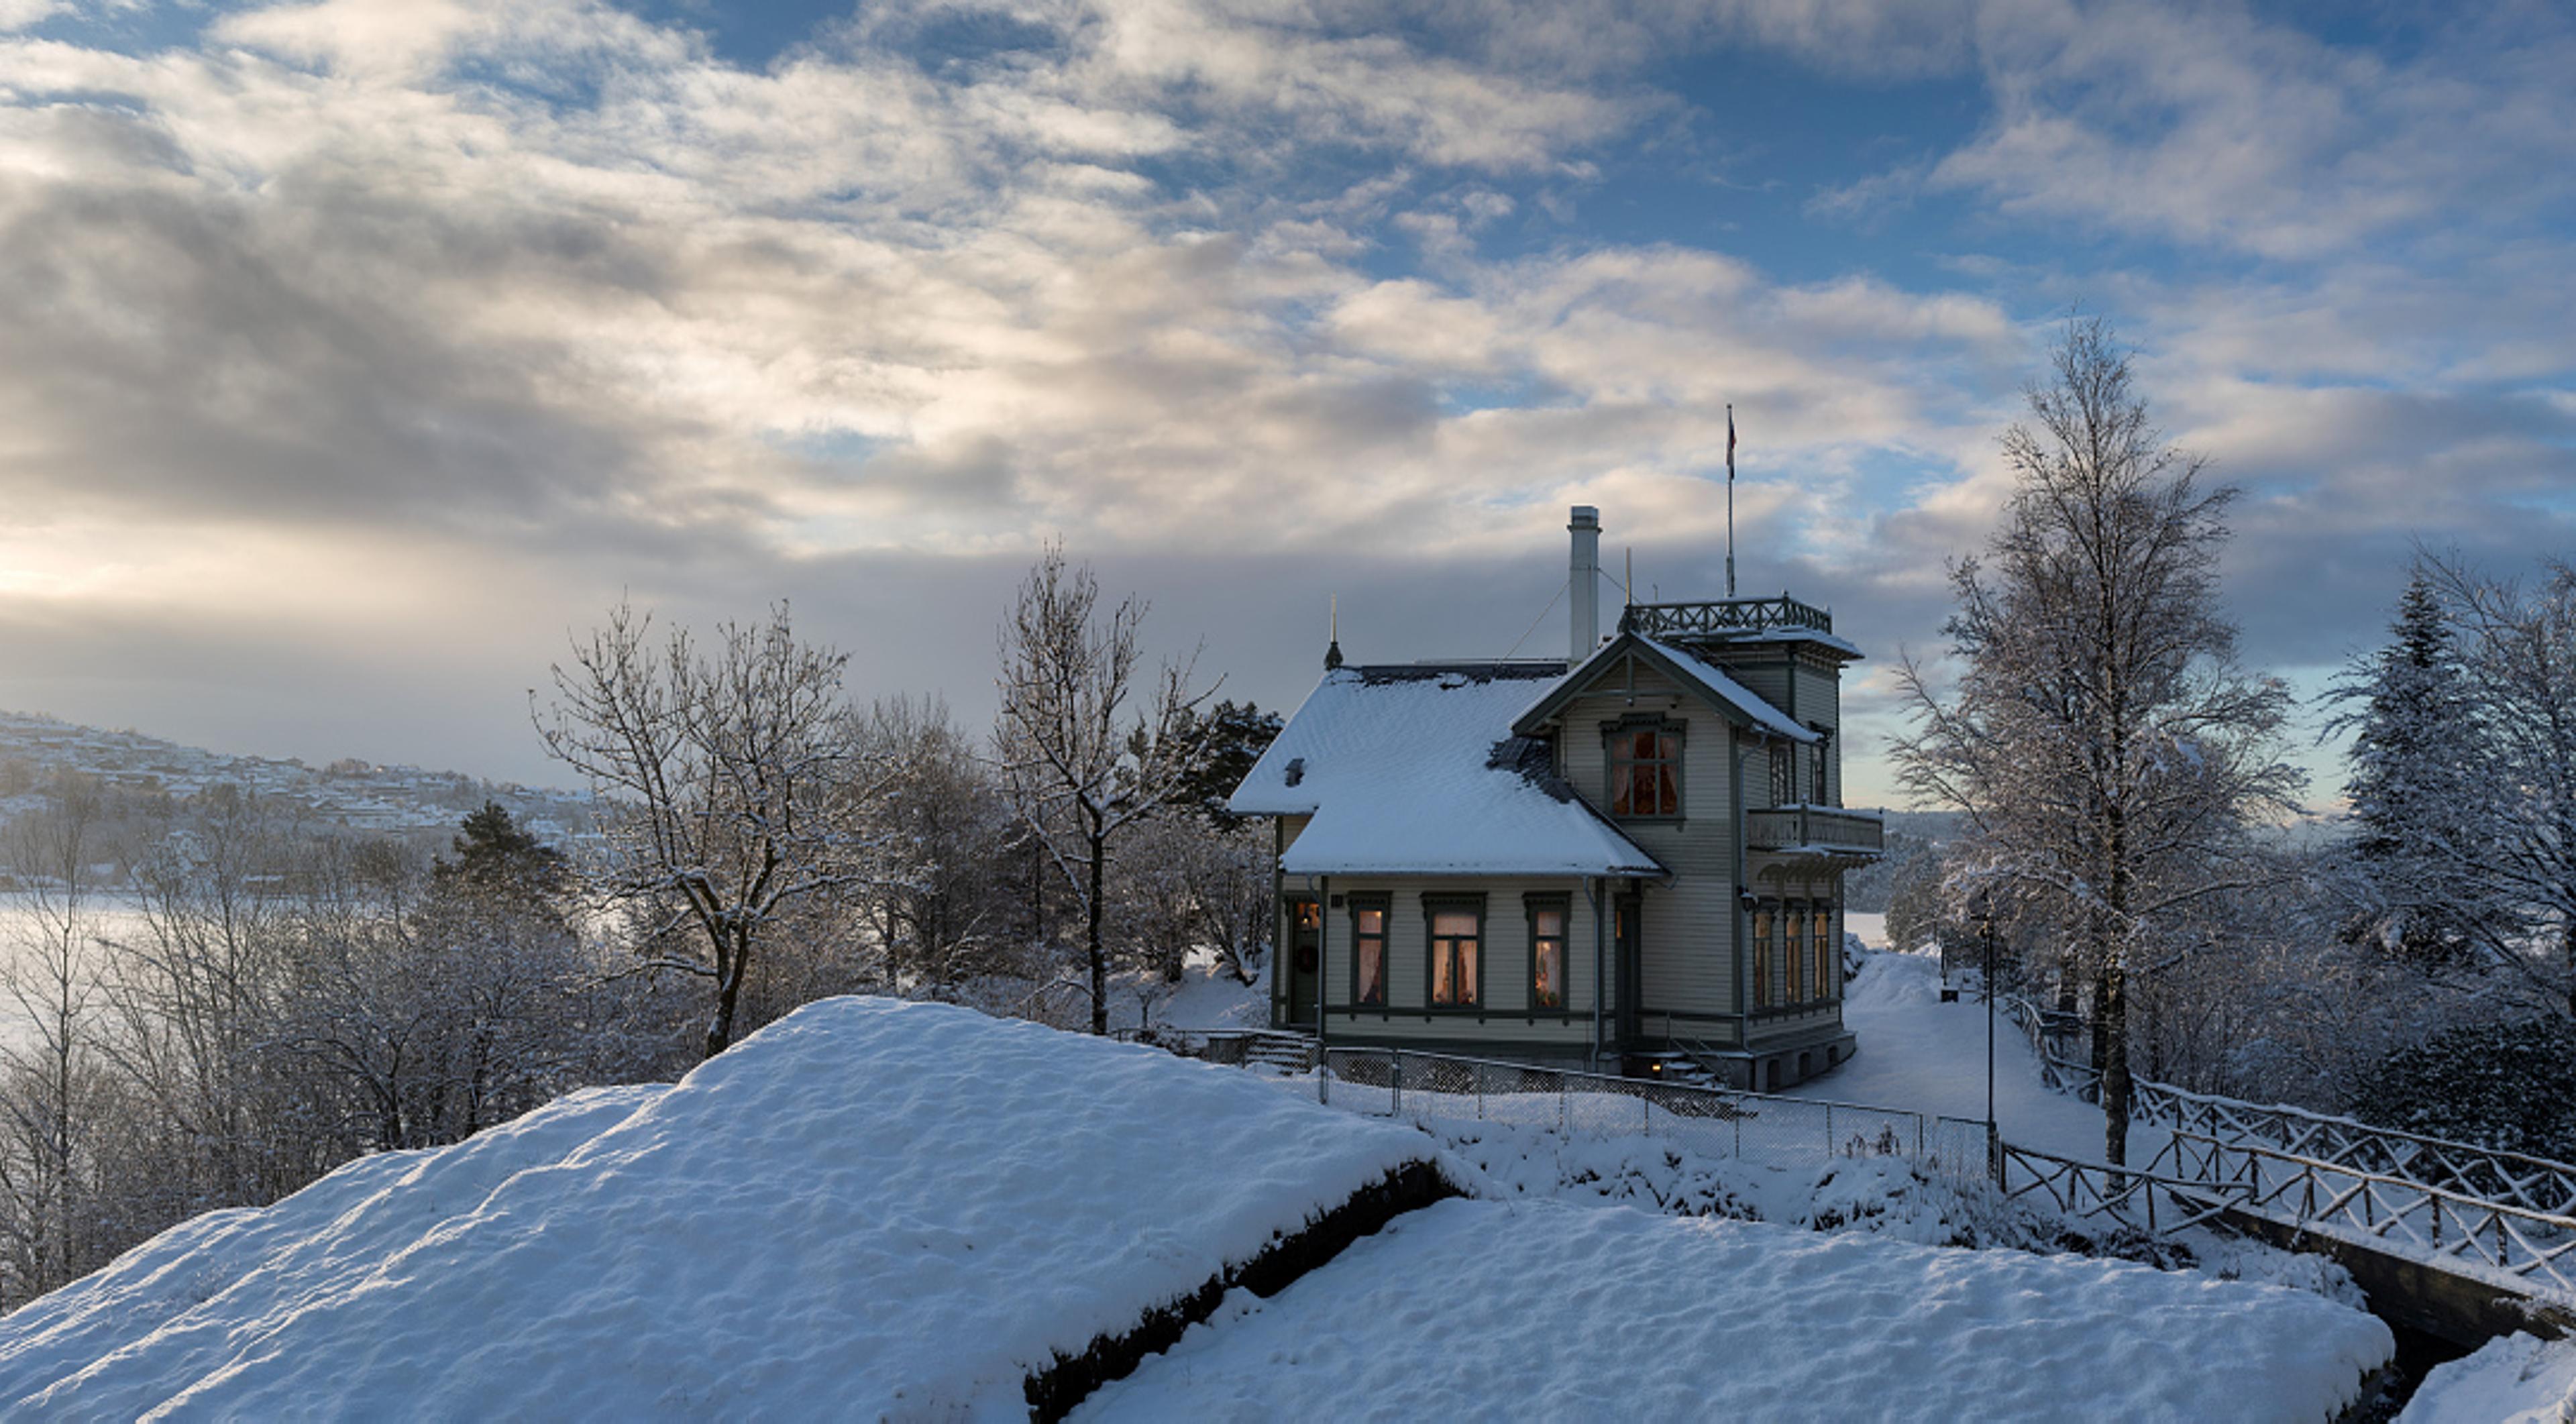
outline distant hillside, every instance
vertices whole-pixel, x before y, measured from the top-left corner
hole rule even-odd
[[[315,769],[299,759],[279,760],[189,748],[129,729],[111,731],[68,723],[42,714],[0,712],[0,818],[12,818],[36,805],[67,776],[90,777],[109,798],[118,819],[167,817],[210,795],[245,794],[298,813],[318,829],[337,828],[407,840],[453,830],[463,816],[488,800],[498,802],[544,840],[559,843],[581,834],[589,825],[588,796],[405,766],[378,766],[346,758]]]

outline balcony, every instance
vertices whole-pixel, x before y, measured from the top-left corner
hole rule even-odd
[[[1784,855],[1855,861],[1874,860],[1884,853],[1883,823],[1877,813],[1831,807],[1796,805],[1746,812],[1746,846],[1751,850]]]

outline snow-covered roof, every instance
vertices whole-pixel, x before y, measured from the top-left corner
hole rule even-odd
[[[1663,868],[1548,773],[1547,748],[1514,738],[1511,721],[1536,690],[1565,676],[1555,664],[1506,664],[1465,668],[1429,666],[1347,667],[1328,672],[1235,791],[1228,806],[1238,814],[1309,814],[1312,818],[1281,860],[1290,873],[1414,873],[1480,875],[1661,875]]]
[[[1535,730],[1534,723],[1553,713],[1562,702],[1581,691],[1623,657],[1638,654],[1724,712],[1761,731],[1793,741],[1811,743],[1820,740],[1817,733],[1801,725],[1770,702],[1686,649],[1634,634],[1624,634],[1603,644],[1590,658],[1527,702],[1511,719],[1513,726],[1526,732]]]

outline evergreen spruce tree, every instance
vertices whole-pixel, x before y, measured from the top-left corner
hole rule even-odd
[[[2351,708],[2331,725],[2354,730],[2347,791],[2357,832],[2352,851],[2371,902],[2355,931],[2428,966],[2467,958],[2478,913],[2461,868],[2468,858],[2460,817],[2470,803],[2468,766],[2479,743],[2478,716],[2456,648],[2451,626],[2427,572],[2418,566],[2401,598],[2390,645],[2355,659],[2330,696]]]

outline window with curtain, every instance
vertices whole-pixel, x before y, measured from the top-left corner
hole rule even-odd
[[[1765,901],[1759,906],[1752,917],[1752,987],[1753,1003],[1756,1008],[1768,1007],[1772,1001],[1770,973],[1775,914],[1773,903]]]
[[[1537,1009],[1563,1009],[1567,1003],[1565,989],[1567,910],[1563,905],[1537,904],[1531,908],[1531,962],[1530,1005]]]
[[[1830,966],[1834,961],[1834,946],[1831,932],[1832,920],[1829,905],[1820,902],[1813,909],[1810,922],[1812,941],[1811,972],[1812,998],[1820,1001],[1829,997],[1831,990]]]
[[[1352,1001],[1360,1005],[1383,1006],[1386,1002],[1386,908],[1381,904],[1355,905],[1352,916],[1354,981]]]
[[[1429,916],[1430,967],[1430,1003],[1440,1006],[1473,1006],[1480,1002],[1479,964],[1481,941],[1481,914],[1473,908],[1431,908]]]
[[[1672,730],[1651,728],[1618,728],[1609,739],[1609,796],[1612,815],[1625,817],[1677,817],[1683,813],[1680,792],[1680,736]]]
[[[1805,985],[1801,962],[1806,946],[1806,908],[1803,902],[1791,902],[1786,913],[1784,968],[1787,987],[1783,1002],[1794,1003],[1803,999]]]

